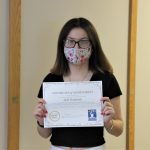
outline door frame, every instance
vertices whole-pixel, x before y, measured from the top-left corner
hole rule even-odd
[[[21,46],[21,0],[9,0],[9,65],[8,86],[8,134],[7,149],[10,150],[19,150],[19,144],[20,116],[20,74]],[[134,135],[135,117],[134,115],[135,111],[135,79],[136,57],[136,41],[137,19],[137,0],[129,0],[129,23],[128,44],[128,63],[127,84],[127,116],[126,145],[126,149],[129,150],[134,150]]]

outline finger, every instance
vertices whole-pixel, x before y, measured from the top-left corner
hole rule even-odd
[[[45,107],[43,107],[43,108],[39,110],[42,115],[42,116],[46,116],[47,112],[48,113]]]
[[[102,111],[104,111],[104,108],[105,110],[108,106],[109,107],[113,108],[113,104],[110,102],[105,102],[102,107]]]
[[[36,120],[38,120],[39,122],[43,121],[44,117],[42,117],[38,115],[35,116]]]
[[[41,109],[37,109],[36,111],[35,109],[34,115],[36,116],[40,116],[40,118],[43,114],[43,111]]]
[[[102,97],[101,100],[103,103],[107,101],[107,102],[110,101],[109,97]]]
[[[114,114],[114,110],[112,109],[108,109],[104,111],[105,115]]]
[[[38,108],[39,108],[43,109],[47,114],[47,111],[45,107],[46,101],[43,99],[39,99],[38,102]]]
[[[39,104],[36,109],[41,109],[44,113],[48,113],[47,109],[46,109],[45,105],[43,105]]]
[[[38,108],[42,109],[46,110],[45,105],[39,104],[35,107],[38,109],[40,109]]]
[[[47,111],[45,108],[46,107],[41,107],[43,106],[35,108],[35,110],[34,114],[36,115],[37,114],[41,116],[41,117],[46,115]]]
[[[109,111],[115,112],[114,111],[113,107],[110,107],[108,106],[104,108],[102,112],[103,115],[107,114],[108,110]]]
[[[105,107],[108,106],[113,107],[113,104],[110,102],[106,102],[102,105]]]
[[[40,104],[46,104],[46,101],[44,99],[40,98],[38,100],[38,104],[42,103]]]
[[[42,109],[41,111],[39,111],[36,113],[35,114],[36,117],[42,118],[46,117],[46,113],[43,113]]]
[[[109,97],[101,97],[101,99],[100,99],[102,103],[102,110],[101,108],[102,112],[105,106],[106,106],[105,103],[107,101],[109,101]]]

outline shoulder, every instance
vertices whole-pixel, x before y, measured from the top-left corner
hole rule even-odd
[[[93,74],[92,81],[102,81],[103,95],[103,96],[107,96],[108,97],[111,99],[116,97],[122,95],[122,93],[119,85],[118,82],[115,77],[114,74],[107,71],[102,71],[104,72],[98,72]]]
[[[93,75],[93,81],[102,81],[103,83],[103,87],[107,89],[112,88],[116,88],[117,87],[118,89],[119,85],[118,82],[116,78],[113,73],[106,71],[102,71],[104,72],[98,72]]]
[[[104,73],[104,77],[107,79],[112,80],[116,80],[116,78],[114,74],[110,72],[106,71]]]
[[[103,75],[104,82],[108,84],[109,85],[116,85],[116,83],[118,87],[118,82],[114,74],[110,72],[106,71],[105,71]]]
[[[62,81],[62,75],[58,75],[50,73],[48,74],[47,74],[43,80],[43,82],[58,82]]]

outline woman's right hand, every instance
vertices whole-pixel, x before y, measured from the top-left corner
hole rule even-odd
[[[45,107],[46,102],[45,101],[44,99],[39,99],[37,104],[34,109],[33,114],[36,120],[42,125],[44,124],[44,117],[46,117],[47,111]]]

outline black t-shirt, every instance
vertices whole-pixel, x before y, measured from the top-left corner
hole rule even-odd
[[[104,137],[103,136],[103,132],[104,128],[102,127],[62,127],[60,128],[52,128],[52,135],[50,140],[53,145],[59,146],[78,147],[92,147],[101,145],[105,143]],[[90,81],[102,81],[103,91],[103,96],[106,96],[110,98],[111,99],[115,97],[120,96],[122,93],[119,86],[117,81],[114,75],[108,72],[103,72],[105,73],[99,72],[93,74]],[[43,82],[64,82],[63,77],[62,75],[55,75],[50,73],[44,78]],[[38,94],[38,98],[43,98],[42,85],[41,86]]]

